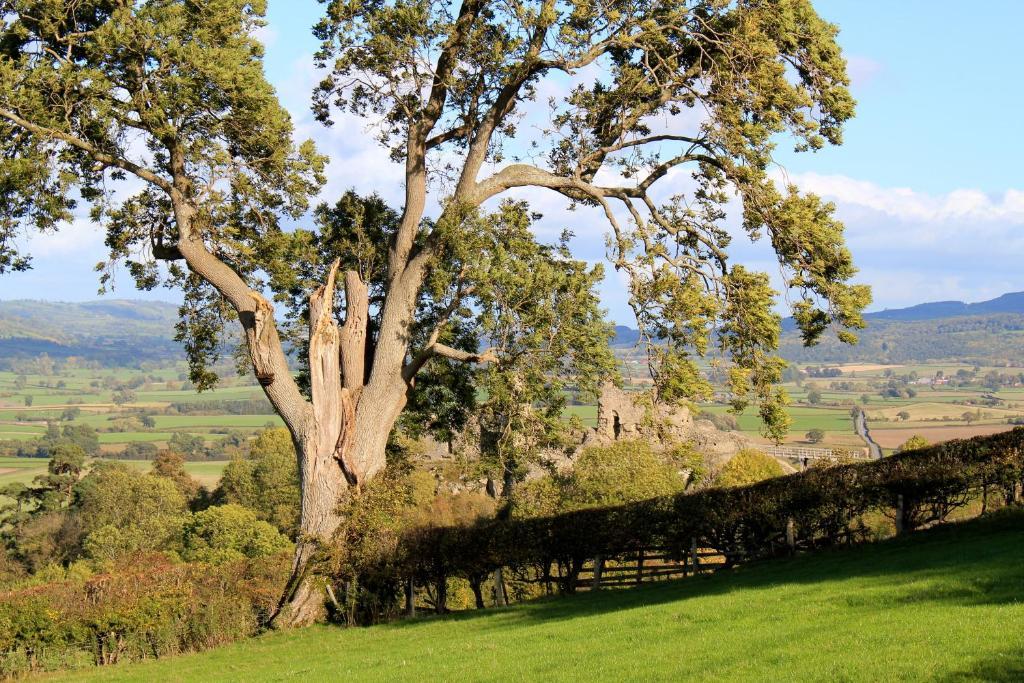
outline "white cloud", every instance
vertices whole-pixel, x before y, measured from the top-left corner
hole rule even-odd
[[[1024,191],[1013,189],[1006,190],[999,199],[995,199],[976,189],[958,189],[942,195],[935,195],[919,192],[906,187],[883,187],[869,181],[858,180],[839,175],[821,175],[813,173],[790,175],[787,179],[807,191],[815,193],[844,205],[852,205],[868,208],[899,220],[939,223],[953,221],[1003,222],[1024,223]]]

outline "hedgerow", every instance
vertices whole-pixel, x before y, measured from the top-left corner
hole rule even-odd
[[[69,572],[65,578],[41,584],[34,582],[0,593],[0,680],[33,672],[118,663],[205,649],[259,633],[275,606],[291,566],[286,554],[214,565],[175,562],[161,553],[136,556],[109,571],[78,577]]]
[[[556,581],[561,591],[574,592],[582,564],[596,557],[609,558],[647,548],[662,548],[679,560],[694,546],[716,550],[730,565],[824,546],[865,540],[869,535],[864,519],[870,513],[882,513],[895,521],[897,530],[908,531],[946,519],[951,513],[981,495],[998,492],[1007,500],[1017,500],[1024,477],[1024,427],[1000,434],[954,441],[906,452],[878,461],[816,468],[739,487],[713,488],[611,507],[584,509],[541,518],[521,519],[510,516],[489,519],[467,526],[413,528],[404,534],[386,565],[389,571],[436,589],[454,576],[473,582],[499,568],[548,580],[553,565],[557,570]]]

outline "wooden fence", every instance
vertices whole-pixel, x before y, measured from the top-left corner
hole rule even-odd
[[[590,590],[602,588],[635,586],[642,583],[679,578],[701,573],[711,572],[726,566],[725,558],[717,551],[697,548],[693,546],[683,559],[671,558],[665,549],[657,548],[643,549],[636,552],[609,558],[600,558],[586,563],[580,571],[577,590]]]

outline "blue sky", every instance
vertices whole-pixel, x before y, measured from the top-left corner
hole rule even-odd
[[[1024,44],[1018,32],[1024,23],[1024,2],[988,0],[967,6],[954,2],[818,0],[819,13],[842,28],[839,40],[849,61],[858,116],[847,127],[844,146],[809,155],[780,151],[778,158],[788,179],[835,202],[863,281],[874,286],[875,310],[941,299],[982,300],[1005,292],[1024,290],[1024,175],[1017,169],[1024,153],[1024,90],[1020,71],[1024,66]],[[401,177],[356,120],[344,120],[324,131],[308,114],[308,94],[315,77],[310,68],[315,42],[308,31],[323,7],[319,3],[271,0],[265,39],[268,75],[296,120],[299,135],[314,138],[332,160],[325,200],[350,187],[398,201]],[[98,281],[91,267],[103,257],[102,236],[83,221],[53,237],[33,241],[36,267],[31,273],[7,275],[0,282],[0,298],[94,299]],[[555,197],[530,197],[545,215],[539,233],[554,235],[568,224],[579,236],[574,244],[581,258],[601,259],[603,225],[593,226],[584,215],[564,213]],[[621,281],[609,274],[601,293],[613,319],[629,324]],[[771,257],[763,246],[739,243],[735,246],[735,259],[772,271]],[[114,297],[137,297],[128,280],[122,277]],[[173,292],[158,292],[155,296],[174,300]]]

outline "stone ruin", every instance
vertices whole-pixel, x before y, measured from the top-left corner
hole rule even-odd
[[[528,478],[540,477],[552,466],[558,469],[570,469],[575,455],[581,448],[611,444],[618,440],[644,439],[650,442],[656,449],[689,442],[703,457],[710,468],[717,469],[743,448],[756,447],[756,443],[741,433],[720,431],[711,421],[694,417],[685,406],[651,405],[643,393],[626,391],[608,383],[602,386],[598,401],[597,427],[583,430],[577,447],[566,450],[549,450],[542,455],[548,466],[532,465]],[[453,450],[472,460],[479,456],[479,425],[472,419],[463,434],[456,438]],[[447,445],[428,440],[425,455],[431,461],[443,461],[453,456]],[[452,491],[481,488],[487,480],[464,480],[460,482],[448,482],[444,485]]]
[[[608,382],[602,386],[598,401],[597,427],[585,432],[581,446],[606,445],[617,440],[644,439],[656,445],[682,443],[689,443],[714,466],[725,462],[741,449],[756,446],[753,441],[741,433],[720,431],[711,421],[693,417],[689,409],[683,406],[652,405],[643,399],[644,394],[622,390]]]

